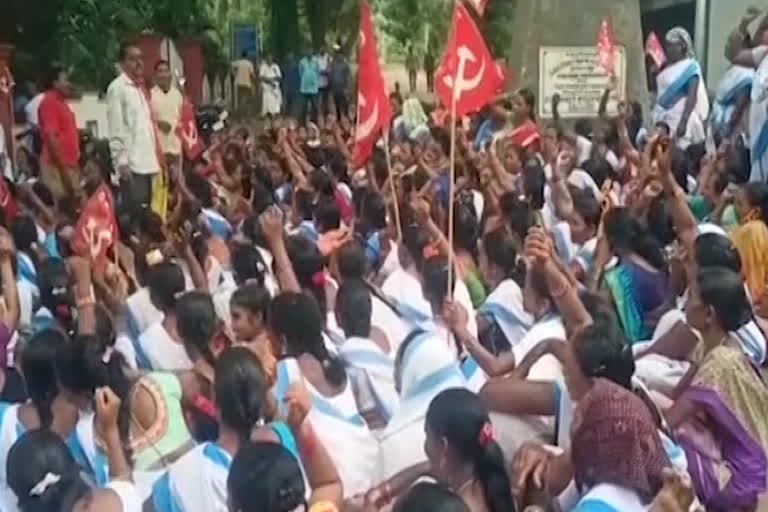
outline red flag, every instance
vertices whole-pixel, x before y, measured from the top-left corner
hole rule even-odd
[[[185,95],[182,104],[179,121],[177,128],[177,135],[181,140],[185,158],[189,160],[195,160],[203,151],[203,146],[198,134],[194,109],[193,105]]]
[[[109,188],[106,184],[102,184],[86,202],[82,212],[75,227],[75,232],[71,243],[73,251],[78,255],[89,258],[98,266],[106,263],[108,249],[117,241],[119,236],[114,211],[113,197]]]
[[[661,68],[666,62],[667,58],[663,47],[657,35],[653,30],[647,37],[645,48],[646,54],[650,56],[658,67]]]
[[[19,206],[10,190],[5,177],[0,174],[0,208],[2,208],[7,219],[10,220],[14,219],[19,213]]]
[[[461,4],[456,4],[452,33],[440,65],[435,73],[435,83],[436,93],[446,108],[451,108],[453,95],[455,94],[457,118],[479,110],[491,100],[504,85],[504,73],[500,66],[496,64],[485,43],[484,39],[467,11]]]
[[[358,90],[357,121],[355,137],[354,164],[358,167],[364,165],[372,153],[375,141],[380,130],[388,126],[392,116],[391,107],[384,78],[381,71],[374,26],[370,7],[367,1],[363,0],[361,4],[361,10],[358,55]]]
[[[482,17],[487,6],[490,0],[467,0],[477,13],[481,17]]]
[[[597,42],[598,56],[599,63],[604,70],[606,74],[612,77],[615,76],[615,46],[613,30],[610,24],[607,20],[603,20],[601,24]]]

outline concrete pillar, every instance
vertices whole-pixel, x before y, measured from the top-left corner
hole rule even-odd
[[[709,0],[696,0],[695,33],[694,42],[696,55],[703,68],[704,76],[708,76],[708,68],[709,30]]]
[[[539,73],[539,47],[544,46],[585,46],[596,47],[598,33],[602,19],[608,19],[612,25],[617,45],[624,45],[627,55],[627,97],[645,106],[649,104],[645,66],[644,43],[642,35],[640,1],[636,0],[553,0],[518,0],[514,20],[514,33],[510,46],[510,67],[516,78],[518,86],[531,88],[538,95]]]
[[[10,72],[10,61],[14,48],[12,45],[0,43],[0,120],[5,136],[5,145],[10,159],[14,164],[15,156],[13,135],[14,121],[14,105],[12,81],[12,76]],[[2,170],[0,168],[0,175]]]

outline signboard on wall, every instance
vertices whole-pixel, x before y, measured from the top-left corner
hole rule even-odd
[[[601,98],[605,89],[609,87],[611,81],[599,63],[596,46],[555,47],[551,46],[541,46],[539,52],[539,117],[552,118],[551,106],[552,98],[555,94],[560,94],[561,100],[558,108],[561,117],[568,119],[596,117]],[[608,115],[616,115],[618,103],[625,99],[626,83],[626,49],[617,45],[615,55],[616,85],[609,98],[607,109]]]
[[[261,49],[261,34],[258,26],[254,24],[240,23],[233,23],[231,33],[232,38],[231,45],[231,59],[234,60],[240,59],[244,52],[249,60],[256,61],[260,57]]]

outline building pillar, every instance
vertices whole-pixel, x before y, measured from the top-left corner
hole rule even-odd
[[[709,0],[696,0],[695,23],[695,39],[694,43],[696,55],[699,62],[703,69],[704,76],[707,76],[708,55],[709,41]]]

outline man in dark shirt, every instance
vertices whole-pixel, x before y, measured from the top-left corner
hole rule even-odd
[[[300,76],[297,62],[294,57],[293,53],[288,53],[285,63],[282,68],[282,78],[283,96],[284,100],[283,105],[283,113],[288,116],[294,116],[296,111],[296,106],[299,95]]]
[[[347,95],[349,87],[350,69],[348,64],[340,48],[337,44],[334,48],[335,52],[333,60],[330,66],[330,70],[329,75],[331,92],[336,110],[337,117],[340,121],[342,117],[348,117],[349,113],[349,104]]]

